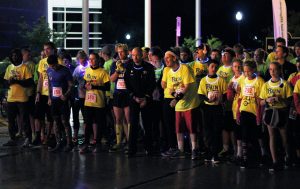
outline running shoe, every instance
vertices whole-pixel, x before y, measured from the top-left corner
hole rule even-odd
[[[11,139],[12,140],[10,140],[7,142],[2,145],[4,146],[17,146],[17,142],[16,141]]]
[[[122,149],[121,144],[114,144],[109,150],[109,152],[113,153],[114,152],[120,152]]]
[[[31,140],[28,138],[27,137],[22,145],[22,148],[29,148],[33,145],[31,145]]]
[[[178,159],[184,159],[185,157],[185,152],[183,151],[178,150],[175,152],[174,153],[171,157],[171,158]]]

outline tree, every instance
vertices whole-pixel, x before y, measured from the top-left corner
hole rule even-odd
[[[194,52],[196,48],[195,47],[196,39],[195,39],[190,36],[188,38],[184,38],[184,41],[182,46],[185,47],[189,48],[191,51],[192,52]]]
[[[211,34],[211,38],[207,38],[207,42],[206,42],[210,47],[212,49],[217,49],[221,48],[222,44],[223,44],[221,40],[219,38],[215,37],[212,35]],[[196,39],[195,39],[190,36],[191,37],[185,38],[184,37],[184,42],[182,46],[184,47],[188,47],[193,53],[195,51],[196,47],[195,48]]]
[[[212,37],[207,39],[207,43],[210,47],[212,49],[220,49],[223,43],[219,38],[215,37],[212,35],[210,36]]]
[[[31,27],[24,19],[24,17],[21,17],[21,22],[17,25],[19,25],[20,29],[18,33],[19,35],[25,42],[24,46],[28,46],[31,48],[33,55],[38,55],[44,43],[48,41],[52,41],[58,46],[63,46],[64,39],[66,38],[67,33],[69,30],[71,26],[69,24],[66,29],[66,32],[61,33],[58,33],[54,30],[50,29],[45,17],[44,18],[43,16],[38,19],[36,23],[34,23]]]

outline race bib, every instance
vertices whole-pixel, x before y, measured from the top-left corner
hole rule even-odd
[[[120,90],[125,89],[126,89],[126,87],[124,79],[118,79],[116,87],[116,89],[122,89]]]
[[[43,87],[46,88],[48,88],[48,79],[44,79],[43,83]]]
[[[96,103],[96,98],[97,100],[96,95],[96,94],[92,92],[87,92],[86,99],[86,101],[92,103]]]
[[[211,99],[215,98],[219,96],[219,91],[209,91],[208,94],[208,99]]]
[[[250,97],[254,97],[255,95],[255,90],[254,86],[245,86],[244,89],[243,94],[244,92],[244,96]]]
[[[62,88],[60,87],[53,87],[52,90],[52,96],[54,97],[58,97],[62,96]]]

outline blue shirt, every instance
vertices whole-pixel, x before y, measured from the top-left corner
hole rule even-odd
[[[53,70],[55,69],[49,67],[47,70],[48,79],[49,83],[50,91],[49,89],[49,94],[51,98],[51,99],[55,100],[60,99],[60,96],[64,94],[68,89],[68,82],[73,80],[72,75],[69,69],[63,66],[58,66],[60,67],[56,70]]]

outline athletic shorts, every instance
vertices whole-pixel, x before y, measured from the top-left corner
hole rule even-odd
[[[63,117],[68,120],[68,119],[70,116],[70,108],[68,102],[69,101],[63,101],[59,99],[55,100],[52,100],[51,105],[51,113],[53,117]]]
[[[276,127],[277,128],[283,128],[287,125],[289,113],[287,109],[278,109],[279,121]],[[265,120],[264,120],[267,125],[269,125],[270,124],[273,112],[273,109],[270,109],[265,111]]]
[[[175,113],[175,117],[176,133],[182,133],[186,131],[186,129],[187,129],[189,133],[196,133],[198,124],[198,120],[197,117],[199,113],[197,108],[195,108],[190,110],[181,112],[177,111]]]
[[[47,117],[47,121],[49,122],[53,122],[53,118],[52,118],[50,106],[48,104],[48,96],[42,95],[40,95],[40,100],[35,105],[35,110],[34,117],[37,119],[41,120],[45,120],[45,114]]]
[[[130,103],[130,97],[128,92],[118,92],[116,91],[113,96],[113,105],[114,107],[123,108],[128,107]]]

